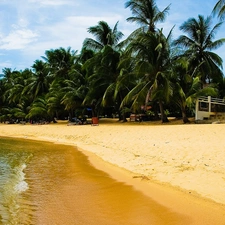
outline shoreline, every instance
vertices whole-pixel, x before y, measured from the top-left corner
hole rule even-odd
[[[60,124],[40,125],[0,125],[1,136],[16,138],[20,138],[47,141],[75,146],[80,151],[88,156],[91,164],[95,167],[108,173],[112,178],[128,184],[132,186],[157,202],[172,210],[181,214],[188,214],[195,221],[202,217],[206,221],[216,221],[220,224],[225,221],[225,199],[223,185],[225,185],[225,180],[217,178],[223,175],[223,171],[218,170],[221,168],[220,162],[215,160],[219,158],[222,162],[223,150],[225,143],[221,138],[224,130],[225,132],[225,125],[216,125],[212,124],[208,125],[163,125],[155,126],[138,124],[134,125],[118,124],[119,123],[102,124],[95,126],[86,125],[82,126],[68,126],[64,123]],[[207,143],[214,147],[213,152],[206,148]],[[203,160],[199,164],[194,164],[201,159]],[[158,169],[158,173],[150,172]],[[175,163],[170,166],[170,160]],[[183,166],[177,170],[177,165]],[[151,152],[156,147],[157,151]],[[196,165],[196,169],[190,166]],[[215,144],[211,143],[214,138]],[[209,160],[211,165],[206,164]],[[218,194],[221,198],[218,201]],[[215,139],[215,135],[220,136]],[[190,188],[186,188],[188,183]],[[213,167],[211,171],[208,168]],[[208,178],[204,180],[207,174]],[[208,158],[204,159],[207,154]]]

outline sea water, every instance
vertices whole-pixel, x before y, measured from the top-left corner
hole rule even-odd
[[[110,176],[103,171],[99,171],[92,166],[85,155],[78,151],[73,146],[58,145],[51,143],[16,139],[0,138],[0,224],[5,225],[64,225],[111,225],[124,224],[128,225],[163,224],[181,224],[181,220],[180,216],[159,205],[147,197],[130,186],[112,179]]]
[[[26,177],[25,170],[32,156],[32,152],[25,151],[25,146],[22,146],[19,142],[8,139],[1,138],[0,141],[0,224],[32,224],[32,218],[33,210],[32,203],[26,195],[26,193],[29,187]]]

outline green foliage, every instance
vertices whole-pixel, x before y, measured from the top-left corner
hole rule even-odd
[[[217,15],[217,16],[220,20],[224,20],[225,16],[225,4],[224,0],[218,0],[214,7],[212,13],[214,14],[212,15]]]
[[[30,108],[29,112],[26,117],[27,118],[31,119],[32,118],[41,118],[48,119],[50,115],[48,113],[48,108],[46,99],[44,97],[40,97],[36,99],[35,100],[32,104]]]
[[[212,26],[212,17],[205,17],[200,15],[196,18],[190,18],[179,27],[184,34],[172,41],[172,29],[166,37],[161,29],[157,29],[157,24],[164,22],[169,11],[170,5],[161,11],[154,0],[129,0],[125,3],[125,7],[130,9],[132,14],[126,21],[134,22],[140,26],[129,35],[127,39],[121,41],[123,34],[118,29],[118,22],[111,28],[106,21],[99,21],[97,25],[89,27],[88,31],[94,38],[86,38],[83,43],[83,47],[79,55],[69,47],[67,49],[61,48],[47,50],[41,60],[36,60],[29,70],[17,71],[6,67],[3,71],[3,77],[0,81],[0,117],[1,121],[20,118],[37,118],[50,120],[54,117],[60,118],[64,116],[71,117],[77,113],[81,114],[87,107],[92,109],[92,113],[96,116],[106,107],[113,108],[116,113],[125,115],[126,113],[140,111],[142,106],[153,106],[146,113],[152,116],[158,114],[160,109],[162,121],[166,121],[166,117],[171,109],[179,107],[185,122],[186,111],[193,109],[196,98],[200,96],[211,96],[223,98],[225,94],[225,83],[222,71],[222,58],[213,51],[222,46],[225,41],[224,37],[214,41],[217,30],[222,26],[222,21]],[[212,12],[220,18],[224,20],[224,0],[217,2]],[[165,105],[170,108],[165,110]]]
[[[207,83],[213,83],[217,82],[221,80],[223,76],[223,74],[221,70],[222,66],[222,59],[215,53],[211,50],[215,50],[222,46],[225,42],[225,38],[223,38],[213,41],[216,33],[222,24],[221,22],[212,27],[212,17],[209,16],[205,18],[200,14],[197,19],[191,18],[184,22],[180,27],[181,31],[182,31],[188,35],[180,35],[178,39],[174,40],[173,44],[183,50],[183,54],[179,55],[179,57],[185,57],[189,61],[191,66],[193,70],[198,67],[199,73],[201,77],[202,82]]]

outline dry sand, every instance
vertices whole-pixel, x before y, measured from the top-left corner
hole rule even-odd
[[[185,125],[181,124],[169,125],[130,122],[126,124],[121,124],[115,120],[105,121],[101,119],[99,126],[81,125],[67,126],[67,123],[63,122],[57,124],[43,125],[0,125],[0,136],[15,137],[49,141],[77,146],[81,150],[88,155],[93,165],[107,172],[113,177],[119,180],[133,185],[159,203],[179,213],[187,215],[191,218],[191,224],[225,224],[225,140],[224,136],[225,132],[225,124],[191,124]]]

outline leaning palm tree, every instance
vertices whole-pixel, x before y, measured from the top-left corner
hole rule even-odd
[[[114,48],[118,48],[119,42],[123,36],[123,34],[122,32],[118,30],[118,21],[113,28],[109,28],[111,27],[104,21],[100,21],[99,20],[98,25],[94,26],[88,28],[88,32],[93,35],[94,35],[95,39],[90,38],[86,38],[83,43],[83,48],[92,50],[97,51],[99,51],[104,48],[104,46],[108,45]]]
[[[217,15],[218,18],[222,20],[224,20],[225,16],[225,0],[219,0],[215,5],[212,12],[214,14],[212,15]]]
[[[222,68],[222,58],[218,55],[212,51],[217,49],[224,44],[225,40],[224,38],[219,39],[215,41],[213,41],[216,33],[222,24],[221,22],[212,27],[212,17],[205,18],[199,14],[198,19],[192,18],[189,19],[180,26],[180,29],[188,35],[183,35],[179,36],[177,40],[174,41],[174,45],[180,48],[183,52],[179,57],[186,57],[190,62],[193,69],[201,65],[199,69],[200,69],[201,79],[203,84],[208,83],[216,83],[220,81],[223,77]]]
[[[129,22],[134,22],[141,26],[142,27],[147,27],[147,30],[151,32],[155,32],[156,30],[156,24],[159,22],[164,22],[167,14],[170,8],[170,5],[165,8],[164,10],[160,11],[156,4],[155,0],[129,0],[125,3],[125,7],[130,9],[133,15],[132,17],[127,18],[128,23]]]

